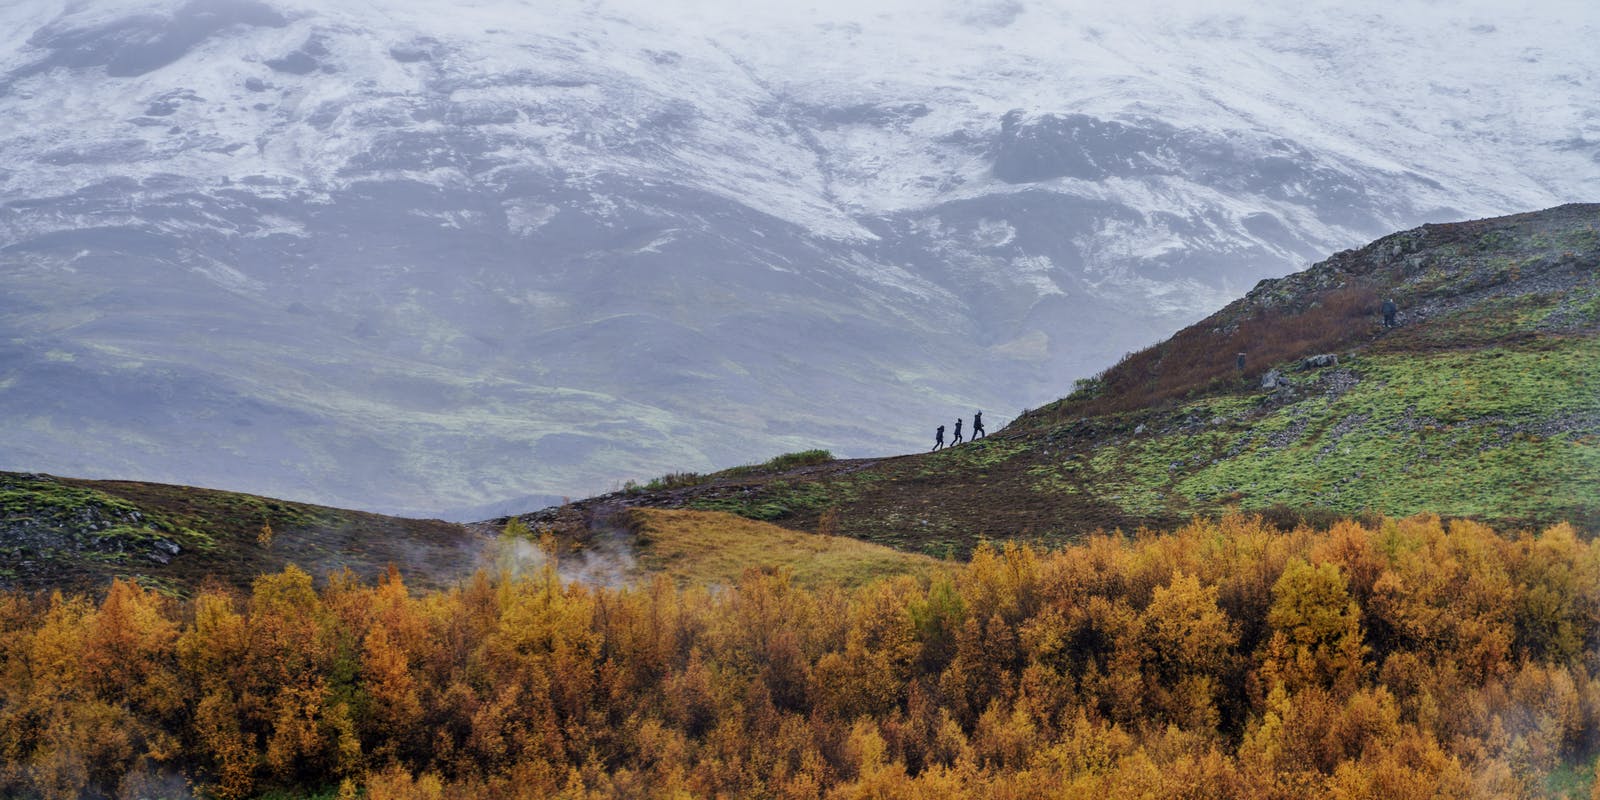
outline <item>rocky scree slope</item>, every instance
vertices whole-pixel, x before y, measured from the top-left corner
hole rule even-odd
[[[629,507],[641,505],[725,510],[802,529],[818,528],[931,554],[964,553],[982,538],[1064,541],[1092,530],[1170,525],[1196,515],[1243,508],[1288,521],[1367,513],[1464,515],[1508,527],[1568,521],[1593,529],[1600,523],[1600,205],[1569,205],[1535,213],[1416,228],[1340,253],[1286,278],[1264,281],[1244,297],[1155,347],[1131,354],[1061,400],[1026,414],[986,439],[929,454],[835,461],[786,470],[737,470],[705,476],[671,476],[671,488],[615,493],[522,517],[527,524],[581,538]],[[1384,329],[1378,305],[1385,296],[1397,301],[1399,328]],[[1246,352],[1246,370],[1237,370],[1235,356]]]

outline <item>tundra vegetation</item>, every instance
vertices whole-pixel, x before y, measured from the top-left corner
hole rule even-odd
[[[522,574],[482,572],[452,588],[413,592],[395,569],[372,585],[340,572],[319,585],[296,566],[259,577],[248,592],[213,586],[182,600],[121,580],[100,596],[0,594],[0,795],[11,797],[145,796],[180,777],[207,797],[529,798],[536,797],[1009,798],[1066,796],[1423,798],[1564,796],[1587,791],[1600,739],[1600,547],[1565,525],[1506,535],[1477,522],[1422,515],[1287,529],[1238,513],[1160,533],[1096,535],[1047,551],[1016,543],[978,546],[970,562],[855,585],[800,585],[786,569],[750,569],[730,588],[679,587],[666,575],[616,588],[562,582],[555,562]]]

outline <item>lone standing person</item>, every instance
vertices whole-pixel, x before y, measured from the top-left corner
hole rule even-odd
[[[951,446],[962,443],[963,439],[962,430],[963,420],[962,418],[958,418],[954,425],[953,436]]]
[[[975,412],[973,420],[972,431],[972,440],[986,436],[982,420],[982,410]]]
[[[936,443],[932,450],[935,451],[942,448],[945,444],[944,440],[945,426],[941,425],[937,427],[936,436]]]
[[[1396,327],[1396,322],[1397,306],[1392,298],[1386,298],[1383,302],[1381,308],[1383,319],[1384,328],[1392,328]]]
[[[1242,351],[1237,353],[1236,360],[1236,367],[1238,371],[1242,373],[1244,371],[1246,364],[1246,353]]]

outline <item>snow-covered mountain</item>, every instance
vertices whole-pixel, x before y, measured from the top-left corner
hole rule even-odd
[[[720,0],[601,1],[11,0],[0,16],[0,467],[199,483],[349,506],[431,513],[520,496],[580,495],[670,470],[710,469],[812,446],[855,455],[926,446],[931,428],[982,407],[996,423],[1240,294],[1260,278],[1287,273],[1322,255],[1419,222],[1490,215],[1600,197],[1600,8],[1589,2],[1540,2],[1508,14],[1501,4],[1363,0],[1323,4],[1048,3],[873,0],[743,7]]]

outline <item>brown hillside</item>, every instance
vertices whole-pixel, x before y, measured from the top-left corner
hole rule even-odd
[[[188,594],[207,581],[244,589],[259,575],[294,563],[318,577],[346,568],[369,580],[392,563],[402,568],[413,583],[423,586],[448,586],[478,567],[487,539],[465,527],[436,520],[405,519],[192,487],[127,481],[102,481],[0,472],[0,551],[10,556],[0,568],[0,590],[99,589],[116,577],[132,578],[176,594]],[[261,535],[264,524],[272,530],[269,538]]]

